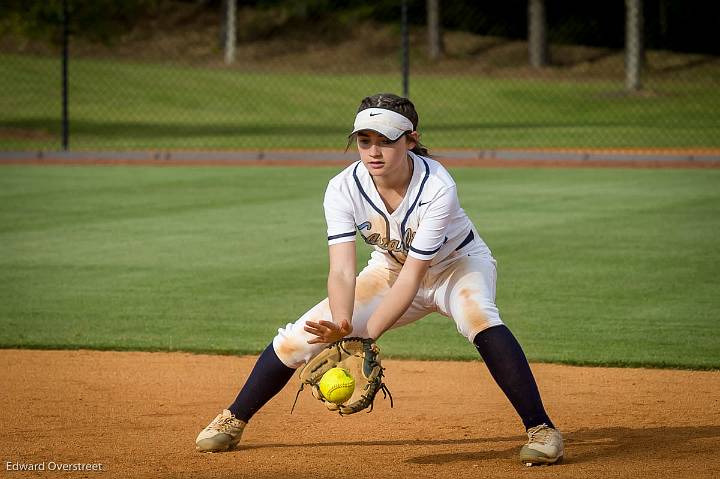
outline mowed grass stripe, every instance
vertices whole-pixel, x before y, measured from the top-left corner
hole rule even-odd
[[[295,319],[324,296],[327,265],[322,198],[326,181],[338,171],[333,168],[0,167],[0,347],[172,350],[241,354],[263,350],[279,327]],[[498,301],[504,320],[517,335],[531,360],[582,364],[698,368],[720,368],[720,278],[720,172],[712,170],[453,169],[462,203],[499,261]],[[381,339],[384,352],[393,357],[429,359],[476,359],[478,355],[448,319],[434,314],[410,326],[389,333]],[[366,261],[370,248],[359,243],[359,266]]]

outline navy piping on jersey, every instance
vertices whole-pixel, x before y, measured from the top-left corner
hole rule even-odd
[[[432,251],[425,251],[417,249],[411,246],[408,248],[412,251],[420,254],[429,255],[437,253],[437,252],[447,243],[448,239],[447,235],[444,239],[443,243],[436,249]]]
[[[353,177],[356,184],[360,192],[363,197],[372,207],[376,211],[381,215],[385,222],[386,226],[386,236],[390,241],[390,225],[389,221],[386,216],[372,201],[363,189],[361,185],[360,181],[357,175],[357,169],[362,162],[358,161],[353,171]],[[387,250],[388,254],[397,262],[402,265],[404,263],[399,260],[395,256],[392,251]],[[365,235],[360,234],[365,238]]]
[[[472,230],[471,230],[467,236],[463,241],[455,250],[456,251],[460,250],[462,248],[471,242],[474,238],[474,234]]]
[[[401,224],[401,241],[405,249],[413,249],[409,245],[405,245],[405,225],[409,217],[418,201],[423,190],[424,186],[426,182],[429,177],[429,165],[425,160],[421,158],[425,166],[425,175],[422,181],[415,199],[409,208]],[[418,250],[413,250],[422,254],[433,254],[431,253],[425,253]]]
[[[426,251],[417,249],[411,246],[409,247],[410,251],[420,254],[425,255],[431,255],[436,253],[441,249],[443,245],[442,245],[437,248],[437,249],[430,251]]]
[[[356,232],[354,230],[353,232],[343,233],[330,236],[327,237],[328,241],[329,241],[340,238],[354,236],[356,235]]]

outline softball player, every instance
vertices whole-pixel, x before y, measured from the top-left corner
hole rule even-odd
[[[455,182],[442,165],[431,159],[419,141],[417,132],[418,116],[413,104],[407,99],[390,94],[379,94],[362,99],[350,137],[356,139],[360,160],[350,165],[328,183],[324,201],[329,250],[328,298],[320,302],[296,321],[280,329],[270,345],[260,356],[246,383],[231,406],[216,417],[196,438],[197,449],[204,452],[227,450],[238,444],[245,425],[260,408],[284,387],[296,369],[316,355],[330,343],[349,335],[378,339],[385,331],[411,323],[434,311],[453,319],[459,332],[475,345],[494,378],[523,421],[529,439],[519,454],[525,464],[553,464],[563,457],[563,438],[545,412],[534,378],[519,343],[502,321],[495,303],[496,261],[459,203]],[[368,265],[356,276],[355,242],[358,236],[373,248]]]

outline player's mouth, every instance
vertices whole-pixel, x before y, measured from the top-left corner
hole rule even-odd
[[[367,165],[370,169],[377,170],[383,168],[385,164],[383,161],[371,161],[367,163]]]

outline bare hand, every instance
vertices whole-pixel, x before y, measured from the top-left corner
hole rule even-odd
[[[332,343],[338,341],[351,333],[353,329],[351,324],[346,320],[341,320],[340,326],[330,321],[322,320],[318,322],[307,321],[304,328],[305,331],[315,335],[317,337],[306,341],[310,344],[323,343]]]

